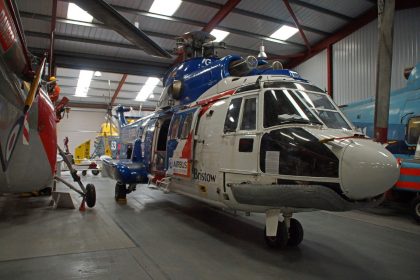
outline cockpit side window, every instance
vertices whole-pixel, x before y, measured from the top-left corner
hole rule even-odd
[[[255,98],[249,98],[244,100],[244,102],[242,114],[242,120],[240,129],[243,130],[255,130],[256,128],[257,105],[257,99]]]
[[[410,144],[417,144],[419,140],[420,134],[420,116],[416,116],[418,117],[414,117],[409,120],[407,128],[407,143]]]
[[[172,121],[171,126],[170,135],[170,139],[176,139],[178,137],[178,133],[180,122],[180,115],[176,115]]]
[[[239,115],[242,101],[242,98],[237,98],[232,100],[228,108],[224,126],[224,132],[235,132],[238,124]]]
[[[189,133],[191,129],[191,126],[193,118],[193,113],[189,113],[184,119],[181,132],[180,139],[185,139],[187,138]]]

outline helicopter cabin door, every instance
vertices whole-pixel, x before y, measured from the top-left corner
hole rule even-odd
[[[199,111],[199,108],[193,108],[191,109],[183,110],[178,112],[173,115],[169,129],[167,145],[167,163],[168,169],[167,174],[171,176],[175,180],[171,180],[177,185],[176,182],[182,182],[182,185],[186,186],[192,182],[192,169],[193,155],[194,133]]]
[[[221,147],[225,160],[221,166],[222,169],[237,174],[247,175],[256,174],[258,171],[259,141],[260,135],[257,131],[258,123],[258,95],[252,93],[231,99],[224,122],[224,126]]]

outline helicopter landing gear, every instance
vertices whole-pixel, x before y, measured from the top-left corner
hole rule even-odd
[[[121,182],[117,182],[115,188],[115,196],[114,196],[116,201],[125,201],[126,199],[126,195],[136,190],[136,184],[128,184],[128,187],[125,186],[127,185]]]
[[[115,186],[115,196],[114,196],[116,201],[122,200],[126,200],[126,188],[125,184],[121,183],[122,182],[117,182]]]
[[[303,228],[299,221],[293,218],[291,213],[283,213],[284,221],[278,221],[280,214],[280,210],[270,210],[266,212],[266,226],[264,230],[264,238],[266,243],[268,247],[276,249],[280,249],[286,247],[286,246],[295,247],[299,245],[302,242],[304,233]]]
[[[87,206],[90,208],[94,207],[96,203],[96,192],[95,188],[93,184],[87,184],[86,189],[85,197]]]

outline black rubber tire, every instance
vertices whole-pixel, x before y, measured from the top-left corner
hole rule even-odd
[[[87,171],[85,170],[82,171],[82,176],[86,176],[87,175]]]
[[[126,194],[127,192],[125,184],[123,184],[119,182],[117,182],[115,186],[115,200],[118,201],[120,199],[126,199]]]
[[[304,236],[304,231],[302,226],[300,222],[297,220],[293,218],[290,219],[289,234],[289,238],[286,245],[294,247],[299,245],[302,241]]]
[[[417,196],[411,200],[410,205],[410,210],[411,214],[416,221],[420,223],[420,196]]]
[[[97,176],[100,172],[100,171],[96,169],[94,169],[92,170],[91,171],[94,176]]]
[[[270,237],[266,235],[266,228],[264,228],[264,238],[266,243],[268,247],[275,249],[279,249],[283,248],[287,245],[288,237],[287,228],[284,222],[278,222],[277,233],[278,234],[274,237]]]
[[[86,188],[86,192],[85,197],[87,206],[90,208],[94,207],[96,203],[96,192],[95,188],[93,184],[87,184]]]
[[[52,191],[53,191],[52,187],[47,187],[39,191],[39,194],[42,196],[50,196],[52,195]]]

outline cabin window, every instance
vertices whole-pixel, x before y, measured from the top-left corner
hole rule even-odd
[[[180,139],[185,139],[187,138],[190,131],[193,118],[193,114],[191,113],[189,113],[189,114],[185,116],[184,121],[182,127]]]
[[[419,140],[420,134],[420,116],[418,117],[414,117],[409,120],[408,124],[407,139],[407,143],[410,144],[417,144]]]
[[[238,98],[232,100],[228,108],[224,126],[224,132],[235,132],[238,124],[239,115],[242,101],[242,98]]]
[[[171,125],[170,138],[171,139],[176,139],[178,136],[178,132],[181,118],[180,115],[176,115],[173,120]]]
[[[242,117],[241,130],[255,130],[256,128],[256,124],[257,104],[257,99],[255,98],[248,98],[250,99],[245,99],[243,108]]]

